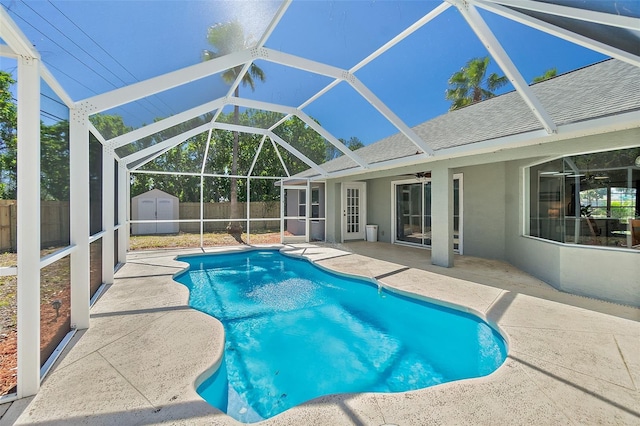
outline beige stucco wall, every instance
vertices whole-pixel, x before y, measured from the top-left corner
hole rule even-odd
[[[495,164],[474,166],[454,169],[454,173],[463,173],[463,254],[495,259],[503,259],[505,254],[505,162]],[[367,222],[379,225],[378,235],[379,241],[390,242],[393,231],[392,214],[392,209],[395,205],[395,199],[392,193],[392,181],[403,180],[411,177],[403,174],[366,180],[367,184],[368,215]]]
[[[341,224],[340,222],[342,215],[340,201],[340,183],[334,180],[327,181],[325,186],[327,207],[326,228],[326,242],[340,242],[340,228]]]
[[[505,201],[506,195],[505,190],[505,162],[481,165],[461,168],[455,171],[463,174],[463,254],[494,259],[504,259],[505,253]]]
[[[391,194],[391,183],[394,177],[384,177],[386,178],[372,179],[367,181],[367,222],[370,224],[378,224],[378,241],[391,242],[392,232],[393,232],[392,223],[392,206],[395,206],[395,199]]]
[[[464,255],[505,260],[552,285],[560,290],[625,304],[640,306],[640,250],[586,247],[560,244],[524,236],[525,201],[523,168],[536,162],[564,155],[637,146],[640,141],[640,128],[602,134],[471,156],[439,160],[458,173],[463,173],[463,207]],[[379,225],[379,241],[390,242],[393,229],[391,211],[394,200],[391,190],[391,181],[406,179],[413,173],[433,169],[433,160],[423,164],[362,174],[345,179],[334,179],[327,182],[328,212],[337,212],[327,218],[327,241],[340,241],[340,184],[344,181],[367,181],[367,222]]]

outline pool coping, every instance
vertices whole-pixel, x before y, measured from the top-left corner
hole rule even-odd
[[[385,287],[458,307],[463,306],[493,325],[507,337],[509,353],[504,365],[488,376],[447,383],[421,390],[390,394],[365,393],[331,395],[315,399],[257,424],[264,425],[311,424],[359,424],[363,425],[453,423],[493,424],[600,423],[632,424],[639,422],[640,390],[640,322],[598,312],[543,298],[484,285],[328,247],[301,244],[284,247],[288,254],[303,257],[330,271],[378,279]],[[186,265],[175,260],[177,254],[203,254],[202,249],[129,253],[129,263],[118,271],[115,281],[103,294],[92,310],[91,329],[78,333],[55,366],[36,397],[17,401],[7,411],[1,421],[15,420],[16,424],[45,423],[64,419],[66,423],[173,424],[241,424],[208,405],[196,394],[194,385],[222,359],[224,333],[218,321],[187,306],[188,290],[171,279]]]

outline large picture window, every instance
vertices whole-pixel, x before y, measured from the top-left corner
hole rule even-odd
[[[629,149],[565,157],[530,167],[529,235],[563,243],[634,248],[640,250],[640,147]]]

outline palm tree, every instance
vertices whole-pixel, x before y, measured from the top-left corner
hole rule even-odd
[[[249,48],[254,44],[251,39],[245,37],[241,24],[237,20],[225,23],[218,23],[208,28],[207,39],[215,50],[203,50],[203,56],[204,61]],[[230,184],[230,195],[231,219],[236,219],[240,217],[237,200],[237,187],[238,157],[239,136],[238,131],[233,131],[233,138],[232,162]],[[244,87],[248,86],[255,91],[255,79],[265,82],[265,76],[263,70],[253,63],[242,77],[241,82]],[[243,66],[240,65],[229,69],[221,75],[226,84],[233,84],[242,71]],[[241,243],[242,223],[231,221],[227,226],[227,232]],[[234,124],[239,124],[239,107],[234,105]],[[235,87],[234,96],[239,98],[239,86]]]
[[[532,80],[532,84],[540,82],[551,78],[556,76],[557,74],[557,70],[554,66],[553,68],[548,69],[541,75],[536,77]]]
[[[469,60],[464,67],[450,77],[447,83],[451,86],[446,90],[445,99],[452,101],[450,111],[452,111],[477,102],[494,97],[494,91],[507,84],[508,80],[506,76],[499,76],[495,73],[491,73],[486,79],[485,77],[490,60],[488,56],[481,58],[474,58]]]

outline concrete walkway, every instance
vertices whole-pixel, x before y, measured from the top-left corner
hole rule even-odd
[[[270,425],[317,425],[538,424],[640,424],[640,310],[561,293],[505,263],[457,256],[455,268],[447,269],[430,266],[428,251],[375,243],[354,243],[341,246],[294,245],[285,247],[289,254],[305,257],[331,270],[378,278],[386,287],[463,307],[497,325],[509,339],[509,355],[504,365],[491,375],[399,394],[344,394],[318,398],[259,424]],[[1,424],[62,425],[240,424],[204,402],[195,392],[194,383],[217,365],[223,349],[223,329],[217,320],[187,307],[188,290],[171,278],[186,265],[173,259],[177,254],[202,252],[198,250],[131,252],[126,265],[116,274],[116,280],[91,310],[91,329],[78,332],[46,380],[37,396],[0,406]]]

